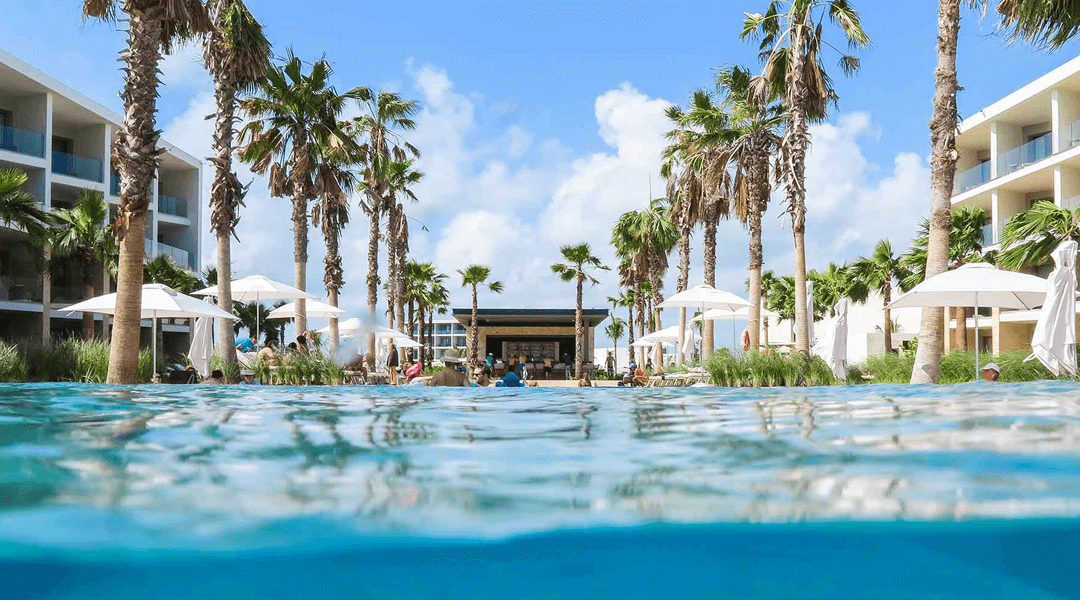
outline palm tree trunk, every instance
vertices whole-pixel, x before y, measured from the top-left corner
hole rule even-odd
[[[93,277],[94,263],[93,257],[84,260],[84,297],[91,298],[95,296],[94,275]],[[88,340],[94,338],[94,317],[93,313],[84,312],[82,315],[82,338]]]
[[[341,230],[333,226],[331,232],[324,229],[326,249],[326,254],[324,258],[324,283],[327,291],[329,305],[338,307],[339,295],[343,282],[343,273],[340,252],[340,240]],[[330,317],[329,322],[329,331],[330,335],[329,346],[331,354],[336,354],[340,344],[339,323],[337,317]]]
[[[806,87],[805,76],[807,58],[802,51],[806,44],[807,24],[801,21],[793,30],[790,45],[794,50],[787,75],[790,97],[789,102],[790,108],[789,129],[783,140],[787,155],[786,192],[787,208],[791,216],[794,246],[795,312],[795,346],[797,351],[809,356],[810,342],[807,309],[805,249],[805,160],[808,141],[807,110],[809,91]]]
[[[127,63],[121,96],[125,106],[124,121],[116,135],[116,164],[121,174],[121,198],[119,214],[122,222],[116,306],[114,342],[111,346],[107,384],[134,383],[137,372],[141,329],[141,288],[143,279],[144,239],[147,210],[152,197],[151,186],[158,167],[157,153],[159,134],[156,125],[156,102],[158,94],[158,67],[161,56],[160,40],[165,15],[163,5],[155,3],[140,9],[129,1],[122,6],[128,17],[128,47],[119,60]]]
[[[762,346],[767,352],[769,349],[769,320],[767,316],[763,316],[762,319]]]
[[[230,74],[222,73],[215,79],[215,99],[216,107],[213,143],[215,176],[211,191],[211,224],[216,236],[216,250],[218,298],[218,307],[232,315],[233,303],[231,295],[231,233],[236,221],[237,199],[233,196],[238,192],[233,185],[235,181],[232,169],[233,131],[236,97],[236,80]],[[217,319],[218,353],[227,364],[236,364],[235,329],[232,322],[226,319]],[[260,340],[254,339],[256,346]]]
[[[658,306],[662,301],[659,290],[661,281],[660,274],[655,274],[651,285],[652,295],[651,302],[653,313],[653,318],[654,324],[653,331],[658,331],[661,327],[661,310]],[[654,346],[654,365],[659,366],[663,364],[663,351],[661,342],[657,342]]]
[[[145,248],[143,239],[147,212],[133,213],[128,224],[128,231],[120,243],[120,249],[116,298],[116,310],[110,354],[107,383],[114,384],[134,383],[138,367],[138,355],[141,343],[141,291],[143,280],[143,268]]]
[[[308,226],[307,201],[305,197],[299,195],[293,197],[293,206],[292,217],[294,237],[294,284],[298,289],[306,291],[306,271],[308,256]],[[296,334],[300,335],[307,331],[306,304],[303,300],[297,300],[296,305],[295,330]]]
[[[389,215],[387,224],[386,237],[387,264],[386,307],[387,326],[391,329],[395,329],[395,308],[397,300],[397,242],[397,224],[398,214],[395,206],[390,206]]]
[[[891,309],[887,307],[891,302],[891,277],[886,283],[883,289],[883,300],[885,305],[884,312],[884,323],[883,332],[884,338],[885,354],[892,353],[892,330]]]
[[[763,208],[762,199],[757,196],[756,189],[757,183],[750,183],[752,191],[751,204],[748,213],[749,243],[749,297],[750,307],[747,327],[749,334],[749,351],[758,352],[760,345],[761,309],[761,270],[763,262],[762,233],[762,214]]]
[[[690,259],[690,228],[681,227],[680,236],[678,243],[679,253],[679,272],[677,284],[677,292],[685,291],[688,287]],[[683,354],[684,339],[687,322],[687,311],[685,307],[679,307],[679,334],[678,347],[676,351],[676,359],[678,364],[683,364],[686,360]],[[688,217],[684,216],[681,221],[686,222]]]
[[[410,298],[408,305],[408,330],[407,334],[411,337],[413,336],[412,328],[415,322],[415,310],[414,301]]]
[[[227,228],[216,231],[217,245],[216,250],[218,295],[217,300],[218,307],[229,314],[233,314],[233,301],[231,295],[231,246],[230,233]],[[229,364],[236,364],[235,333],[234,323],[228,319],[217,319],[218,354]],[[258,340],[254,341],[258,344]]]
[[[396,300],[396,319],[399,325],[399,330],[407,335],[411,334],[407,327],[411,324],[411,315],[409,323],[405,323],[405,294],[406,284],[405,269],[407,262],[407,251],[408,245],[407,230],[404,226],[405,215],[399,204],[399,230],[397,244],[397,255]],[[406,350],[399,346],[399,364],[404,364]]]
[[[955,347],[959,350],[967,350],[967,334],[966,315],[967,309],[963,307],[956,307],[955,311],[957,322],[955,337]]]
[[[627,304],[628,314],[627,326],[628,340],[628,359],[632,362],[634,359],[634,349],[633,344],[635,340],[635,333],[634,328],[635,324],[634,313],[634,303]]]
[[[645,300],[644,295],[641,290],[640,282],[635,282],[635,306],[638,317],[638,328],[639,338],[645,336],[645,323],[648,317],[648,314],[645,309]],[[638,365],[643,367],[645,363],[645,347],[638,347]]]
[[[716,241],[717,221],[715,217],[710,216],[704,227],[704,278],[706,284],[715,287],[716,255]],[[703,323],[702,334],[702,354],[701,358],[702,364],[710,357],[714,349],[714,321],[705,319]]]
[[[951,195],[956,166],[956,146],[955,142],[957,115],[956,95],[958,88],[956,69],[957,42],[960,25],[960,0],[939,0],[938,64],[935,73],[935,87],[934,108],[930,126],[932,148],[931,169],[931,213],[929,225],[925,279],[944,272],[947,268],[951,219]],[[942,345],[943,312],[941,308],[923,308],[918,345],[911,379],[911,383],[938,383]]]
[[[472,286],[472,302],[469,341],[470,350],[469,357],[470,367],[476,368],[478,361],[478,307],[477,290],[478,286],[474,283]]]
[[[369,215],[368,267],[369,271],[367,277],[367,296],[368,312],[371,318],[375,318],[379,283],[378,270],[379,228],[379,214],[377,207],[373,205]],[[367,345],[367,351],[373,359],[375,355],[375,337],[373,333],[368,336]]]
[[[429,364],[434,361],[435,348],[434,345],[434,315],[435,311],[434,308],[429,308],[427,312],[428,320],[428,331],[426,333],[429,351]]]
[[[583,285],[584,277],[580,270],[577,277],[576,294],[575,317],[575,354],[574,373],[577,378],[581,379],[583,375],[582,371],[584,360],[584,329],[582,321],[583,291]]]

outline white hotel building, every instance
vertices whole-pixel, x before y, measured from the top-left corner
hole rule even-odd
[[[28,174],[27,190],[47,209],[73,206],[83,189],[103,192],[114,216],[119,202],[119,177],[110,164],[110,148],[122,117],[0,49],[0,167],[20,169]],[[38,254],[23,231],[0,226],[0,339],[32,339],[79,328],[80,313],[68,316],[56,311],[85,297],[78,271],[44,274],[33,258]],[[163,141],[160,169],[153,186],[154,197],[145,234],[147,257],[166,254],[180,265],[196,270],[200,267],[200,200],[201,161]],[[164,324],[164,332],[188,333],[186,321]],[[113,291],[116,286],[99,275],[95,290]]]

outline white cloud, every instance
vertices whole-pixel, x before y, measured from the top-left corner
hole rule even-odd
[[[186,43],[173,49],[172,53],[163,57],[159,65],[161,72],[161,80],[164,85],[172,87],[205,87],[210,85],[211,79],[203,64],[202,45],[194,43]]]

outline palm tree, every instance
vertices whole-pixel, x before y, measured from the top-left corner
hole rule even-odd
[[[768,308],[769,304],[769,299],[771,291],[777,280],[772,270],[767,270],[762,272],[760,281],[761,289],[761,304]],[[769,348],[769,321],[767,316],[762,316],[762,331],[763,335],[762,342],[762,346],[767,349]]]
[[[1048,50],[1056,50],[1075,36],[1080,30],[1080,11],[1075,2],[1047,2],[1043,0],[999,0],[997,7],[1003,30],[1010,35],[1011,41],[1022,41],[1031,43]]]
[[[781,142],[782,164],[776,177],[784,183],[787,209],[791,216],[794,241],[796,350],[809,355],[808,321],[806,296],[805,231],[805,164],[809,143],[809,122],[825,118],[828,108],[837,98],[823,63],[821,51],[825,45],[823,22],[825,16],[840,28],[850,47],[856,49],[868,47],[871,41],[861,26],[860,17],[848,0],[771,0],[766,14],[748,14],[740,37],[752,36],[761,38],[759,49],[764,62],[763,72],[752,85],[759,101],[775,93],[781,97],[788,113],[787,126]],[[840,61],[841,70],[849,76],[859,69],[859,60],[853,56],[843,55]]]
[[[335,143],[347,146],[353,143],[338,119],[349,101],[363,97],[364,88],[355,88],[341,95],[328,82],[332,72],[331,64],[324,59],[315,61],[307,74],[303,74],[303,63],[290,50],[283,64],[272,66],[260,81],[253,95],[240,100],[239,105],[251,119],[240,131],[239,142],[243,145],[238,154],[240,160],[251,165],[252,172],[259,174],[269,172],[270,194],[274,197],[292,197],[294,271],[294,287],[306,291],[308,249],[308,204],[319,197],[319,145]],[[298,300],[295,321],[297,332],[307,330],[306,308],[304,300]]]
[[[439,274],[429,285],[429,290],[425,297],[425,305],[427,309],[428,320],[427,335],[428,355],[427,359],[428,363],[434,360],[434,316],[436,313],[441,314],[446,314],[450,310],[449,295],[449,291],[442,283],[446,276]]]
[[[813,270],[808,273],[808,279],[814,282],[814,294],[815,308],[814,321],[827,316],[835,316],[835,306],[840,300],[845,299],[857,303],[864,303],[868,297],[869,291],[868,285],[859,278],[853,268],[847,264],[839,266],[830,262],[826,270],[820,272]]]
[[[578,378],[582,377],[582,371],[586,350],[584,346],[584,327],[582,319],[583,299],[583,284],[587,281],[594,286],[600,282],[586,270],[589,269],[609,270],[597,257],[591,254],[591,249],[587,243],[563,246],[560,250],[565,263],[558,263],[551,265],[552,272],[557,275],[565,282],[576,281],[575,334],[575,366],[574,373]]]
[[[55,259],[76,257],[80,266],[85,296],[89,298],[94,296],[95,266],[98,260],[114,264],[117,251],[115,240],[107,223],[109,212],[102,193],[98,191],[83,190],[73,209],[55,209],[52,214],[55,225],[51,240],[52,250],[50,263],[55,264]],[[82,334],[84,339],[94,338],[94,315],[88,312],[82,316]]]
[[[781,320],[787,320],[792,323],[792,332],[794,336],[795,294],[795,280],[793,276],[782,276],[778,278],[774,278],[768,288],[767,299],[768,297],[767,308],[770,310],[779,314]]]
[[[626,323],[618,317],[613,316],[605,329],[605,334],[613,341],[613,349],[615,361],[615,371],[618,372],[617,357],[617,350],[618,340],[624,335],[626,328]]]
[[[120,204],[115,229],[120,245],[115,319],[107,380],[110,384],[133,383],[137,372],[141,329],[141,290],[145,249],[144,236],[147,214],[153,195],[152,184],[158,172],[160,131],[156,123],[159,63],[163,54],[167,54],[182,37],[201,35],[211,30],[212,22],[203,4],[197,0],[84,0],[81,11],[84,17],[115,21],[119,10],[126,12],[127,46],[118,59],[126,64],[123,89],[120,95],[124,103],[124,121],[116,133],[112,164],[120,172]]]
[[[1030,210],[1021,212],[1013,216],[1005,226],[1002,237],[1002,250],[997,257],[997,264],[1005,268],[1017,270],[1026,266],[1046,264],[1051,261],[1052,251],[1061,243],[1068,240],[1080,240],[1080,207],[1074,210],[1056,206],[1052,201],[1042,200],[1033,203]]]
[[[369,312],[374,315],[378,299],[378,249],[380,219],[382,214],[397,210],[395,193],[407,191],[407,185],[420,179],[418,174],[411,182],[406,176],[411,170],[410,156],[418,159],[420,152],[400,136],[399,131],[412,131],[417,126],[412,118],[420,109],[419,102],[403,99],[399,94],[385,91],[374,92],[367,88],[361,88],[360,98],[366,113],[353,121],[352,126],[358,135],[366,139],[363,150],[365,168],[360,189],[366,199],[361,201],[361,207],[370,219],[368,250],[367,299]],[[388,314],[392,320],[396,299],[404,282],[396,261],[388,275],[391,285],[388,291]],[[368,340],[368,351],[374,354],[375,338],[372,334]],[[396,240],[393,244],[388,241],[388,248],[396,249]]]
[[[867,287],[880,293],[884,304],[884,321],[883,328],[885,353],[893,352],[891,311],[889,305],[892,300],[892,289],[895,282],[903,280],[907,270],[902,261],[902,257],[894,255],[889,240],[885,239],[879,241],[870,257],[861,257],[853,263],[852,268],[857,276]]]
[[[490,268],[482,265],[471,265],[465,269],[458,271],[462,278],[462,287],[471,287],[472,295],[472,306],[470,326],[468,336],[470,352],[470,366],[479,366],[478,331],[478,301],[477,294],[479,285],[486,285],[491,292],[498,294],[503,291],[503,284],[499,281],[488,282],[491,272]]]
[[[214,79],[216,108],[213,141],[213,157],[209,159],[215,170],[209,202],[211,210],[210,224],[216,235],[216,262],[220,269],[218,285],[218,307],[227,312],[232,313],[231,280],[231,257],[230,236],[235,236],[235,228],[239,221],[239,212],[246,190],[233,171],[232,164],[235,113],[238,96],[252,91],[270,66],[271,46],[262,33],[262,27],[254,18],[241,0],[208,0],[207,5],[214,22],[214,27],[206,39],[204,49],[204,63]],[[228,364],[236,364],[234,328],[224,319],[218,319],[218,352]]]
[[[446,276],[437,272],[435,266],[431,263],[419,263],[412,261],[405,266],[406,285],[405,290],[405,298],[409,308],[409,316],[408,320],[410,327],[416,325],[420,343],[426,344],[427,337],[425,332],[426,315],[436,284],[440,289],[433,294],[444,298],[448,295],[442,283]],[[414,318],[414,305],[416,313]]]
[[[626,329],[628,337],[628,348],[631,348],[634,341],[634,309],[635,303],[634,292],[632,288],[622,288],[619,295],[614,297],[608,296],[607,301],[612,305],[613,309],[620,307],[625,307],[628,311],[628,318],[626,322]]]
[[[185,267],[176,264],[171,257],[160,255],[144,264],[144,280],[149,283],[156,283],[165,285],[181,293],[188,294],[204,287],[198,277],[191,271]]]
[[[36,240],[46,240],[49,236],[49,226],[52,222],[52,218],[48,211],[44,210],[35,197],[22,189],[28,179],[26,173],[20,170],[12,168],[0,168],[0,223],[9,228],[16,227],[21,228]]]

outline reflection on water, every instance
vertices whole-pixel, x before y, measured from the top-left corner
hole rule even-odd
[[[296,517],[327,517],[359,529],[433,534],[452,532],[483,536],[573,526],[661,521],[672,522],[1025,518],[1080,515],[1080,385],[1060,382],[1018,385],[973,384],[953,387],[875,386],[781,390],[668,389],[648,390],[443,390],[408,388],[280,388],[150,387],[121,390],[82,385],[0,386],[0,539],[34,538],[26,524],[59,509],[104,509],[159,535],[219,532]]]

